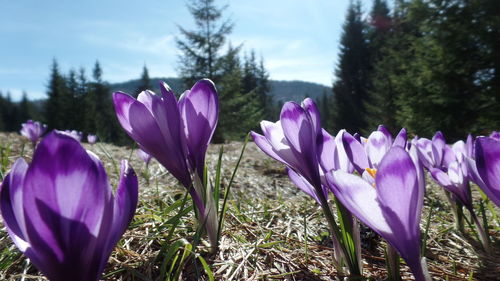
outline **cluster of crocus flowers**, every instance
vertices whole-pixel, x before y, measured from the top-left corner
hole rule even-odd
[[[20,134],[27,138],[35,145],[39,138],[44,134],[47,129],[47,125],[41,123],[37,121],[29,120],[27,120],[25,124],[24,122],[20,131]]]
[[[205,186],[203,182],[204,177],[205,155],[217,124],[219,108],[217,92],[214,83],[206,78],[197,82],[191,89],[184,92],[178,102],[173,92],[165,83],[160,83],[161,95],[157,95],[149,90],[141,92],[136,99],[126,93],[114,92],[113,97],[114,105],[119,122],[128,135],[138,144],[141,149],[158,160],[173,176],[177,178],[190,193],[199,215],[200,224],[204,225],[213,248],[217,246],[217,234],[218,224],[213,195],[209,186]]]
[[[23,159],[18,159],[2,183],[0,193],[0,209],[9,235],[15,244],[50,281],[74,280],[79,281],[92,281],[99,280],[112,250],[127,228],[135,212],[138,199],[138,184],[136,174],[124,159],[121,164],[121,172],[117,190],[114,196],[102,163],[94,154],[85,150],[78,141],[60,132],[53,131],[37,145],[31,164],[27,164]]]
[[[312,99],[308,98],[303,101],[302,105],[292,102],[285,103],[280,114],[280,120],[274,123],[267,121],[261,121],[261,127],[264,135],[253,132],[251,134],[257,146],[268,155],[286,165],[290,179],[303,191],[312,197],[320,204],[327,219],[332,235],[335,251],[335,259],[338,266],[345,260],[351,274],[361,274],[359,243],[350,251],[346,241],[341,238],[341,231],[334,218],[328,202],[328,188],[324,175],[330,169],[343,168],[348,169],[347,157],[341,144],[337,144],[333,138],[321,127],[319,111]],[[346,230],[351,235],[357,228],[349,213],[344,215],[349,218],[344,222],[349,225]],[[355,235],[351,240],[360,242]]]
[[[407,151],[407,143],[406,130],[402,130],[394,140],[386,128],[382,126],[367,138],[363,138],[358,135],[351,135],[343,129],[334,137],[321,128],[319,112],[312,99],[305,99],[301,106],[293,102],[285,103],[281,112],[280,120],[274,123],[267,121],[261,121],[263,136],[252,131],[252,136],[258,147],[268,155],[286,165],[290,179],[302,190],[316,200],[322,207],[334,236],[334,247],[337,238],[338,246],[334,250],[343,252],[335,257],[346,257],[351,273],[361,274],[360,267],[354,263],[357,259],[346,248],[358,247],[343,240],[338,227],[328,205],[328,195],[330,191],[334,192],[338,208],[348,213],[347,217],[351,214],[380,234],[406,261],[412,270],[417,280],[430,280],[425,261],[420,256],[420,231],[419,224],[421,216],[425,186],[423,172],[415,147]],[[351,231],[350,243],[356,244],[356,222],[352,220],[350,229],[341,228],[343,232]],[[352,173],[357,172],[360,176]]]
[[[362,177],[339,170],[327,174],[327,178],[337,199],[361,221],[382,236],[391,246],[395,248],[411,269],[416,280],[430,280],[424,260],[420,256],[420,221],[425,190],[422,182],[421,169],[415,152],[413,158],[403,147],[393,146],[389,151],[385,153],[378,163],[377,169],[366,168],[367,173]]]
[[[413,142],[417,148],[423,163],[429,171],[433,179],[446,190],[455,218],[455,226],[457,230],[464,232],[462,205],[468,210],[474,223],[476,224],[480,239],[485,250],[489,251],[489,239],[483,226],[474,211],[473,204],[469,182],[473,177],[474,171],[477,171],[474,160],[474,139],[470,134],[465,141],[460,140],[451,145],[447,145],[443,133],[438,131],[431,140],[423,138],[418,139],[416,138]],[[472,164],[468,166],[468,162]]]

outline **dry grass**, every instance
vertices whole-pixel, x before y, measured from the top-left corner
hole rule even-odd
[[[251,143],[248,147],[233,185],[219,251],[212,255],[208,255],[206,242],[202,240],[195,249],[196,256],[201,256],[209,264],[215,280],[334,280],[340,277],[333,266],[331,244],[321,210],[314,201],[301,193],[288,180],[282,166],[266,157]],[[193,244],[196,228],[193,212],[187,209],[169,240],[169,231],[175,221],[174,216],[182,209],[180,205],[185,192],[159,163],[153,162],[149,168],[149,185],[142,176],[140,182],[140,203],[134,220],[110,258],[104,280],[160,280],[159,276],[173,264],[164,256],[172,244],[185,245]],[[492,253],[488,254],[483,251],[470,229],[466,227],[467,234],[460,234],[453,229],[453,217],[440,187],[429,180],[421,226],[425,228],[431,206],[433,206],[426,253],[429,269],[435,280],[500,280],[500,229],[498,208],[495,209],[497,219],[487,210],[489,233],[494,240]],[[23,257],[12,244],[2,228],[0,232],[0,280],[45,280],[33,267],[28,265]],[[363,228],[363,252],[365,276],[373,280],[382,280],[386,278],[385,264],[383,256],[384,242],[372,232]],[[106,155],[105,150],[116,161],[123,158],[129,159],[139,175],[144,172],[144,165],[130,149],[104,144],[101,146],[85,146],[101,157],[114,185],[117,178],[113,163]],[[180,280],[209,280],[199,260],[190,256],[180,266],[177,260],[172,269],[181,267]],[[223,168],[223,186],[227,186],[233,167],[237,160],[242,144],[236,142],[224,145]],[[32,152],[27,144],[23,152],[22,138],[16,134],[0,134],[0,145],[11,147],[9,159],[10,165],[22,152],[27,158]],[[212,145],[206,161],[212,169],[217,161],[219,145]],[[412,280],[412,276],[407,267],[402,265],[403,280]],[[473,197],[477,199],[481,197],[474,186]],[[173,203],[177,208],[169,208]]]

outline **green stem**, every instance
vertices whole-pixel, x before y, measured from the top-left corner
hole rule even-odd
[[[474,208],[468,208],[472,219],[474,222],[476,224],[479,235],[480,241],[484,249],[487,253],[491,253],[491,250],[488,236],[486,232],[488,230],[485,230],[482,224],[476,215],[473,209]]]

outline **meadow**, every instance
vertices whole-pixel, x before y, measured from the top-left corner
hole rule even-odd
[[[185,190],[167,170],[153,159],[148,168],[137,156],[133,148],[116,146],[104,143],[84,144],[85,148],[97,154],[104,164],[113,187],[118,180],[117,163],[122,159],[128,159],[139,176],[139,202],[134,219],[113,252],[103,275],[103,280],[331,280],[340,278],[332,261],[332,247],[327,225],[320,207],[291,183],[283,166],[262,153],[253,142],[249,142],[233,180],[218,251],[211,254],[205,236],[199,234],[191,200],[187,200]],[[427,175],[425,197],[421,226],[429,271],[434,280],[499,280],[500,264],[500,212],[491,203],[486,204],[485,198],[473,183],[472,188],[474,207],[487,225],[492,243],[492,253],[484,252],[476,237],[477,233],[471,224],[467,222],[464,235],[454,229],[454,219],[442,188]],[[0,233],[0,280],[46,280],[15,247],[2,226]],[[363,273],[369,280],[385,280],[387,275],[384,256],[385,241],[367,227],[361,227],[363,267]],[[222,146],[221,189],[219,205],[223,204],[223,192],[229,184],[243,146],[243,142],[231,142],[225,144],[209,145],[206,162],[210,171],[215,171]],[[33,152],[30,143],[17,133],[0,133],[1,156],[1,170],[4,176],[17,157],[24,157],[29,162]],[[402,262],[401,275],[403,280],[412,280],[413,276],[406,265]]]

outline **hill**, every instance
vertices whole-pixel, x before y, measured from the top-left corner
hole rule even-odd
[[[329,95],[331,92],[331,88],[320,84],[302,81],[290,81],[270,80],[271,91],[269,92],[276,102],[283,102],[292,100],[299,102],[306,97],[310,97],[317,100],[325,91]],[[180,78],[152,78],[151,81],[154,86],[152,90],[159,93],[159,81],[164,81],[173,89],[176,94],[182,93],[185,89]],[[122,91],[127,93],[131,93],[135,92],[139,85],[139,79],[131,80],[125,82],[109,84],[113,91]]]

